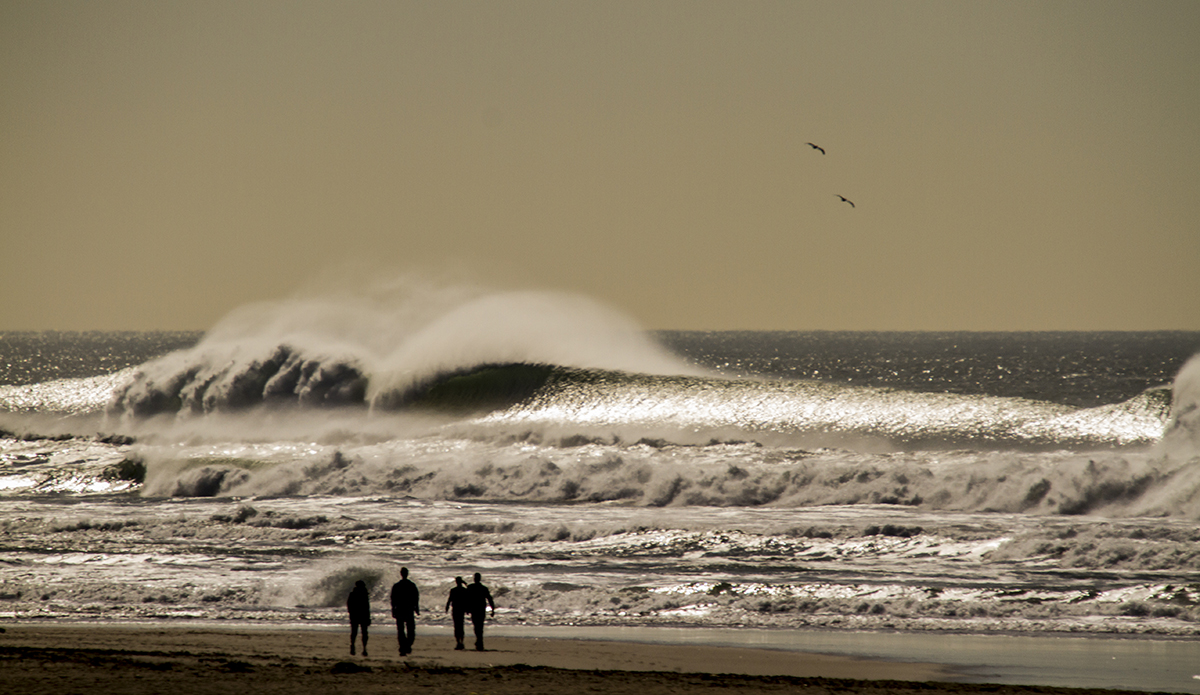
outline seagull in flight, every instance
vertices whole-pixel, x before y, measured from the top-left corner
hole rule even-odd
[[[852,208],[856,206],[854,203],[848,199],[838,194],[835,194],[841,201],[849,204]]]
[[[825,149],[813,143],[809,142],[805,143],[814,149],[818,150],[822,155],[826,154]]]

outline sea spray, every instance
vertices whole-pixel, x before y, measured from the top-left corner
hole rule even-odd
[[[697,369],[672,356],[625,317],[587,298],[553,293],[518,292],[449,299],[397,299],[395,305],[351,297],[292,300],[254,305],[231,313],[191,349],[173,353],[145,365],[115,390],[109,412],[143,417],[160,413],[210,413],[267,404],[311,406],[372,404],[386,409],[404,403],[412,388],[435,381],[439,376],[494,364],[517,363],[628,370],[643,373],[697,373]],[[431,301],[445,310],[441,315],[411,304]]]
[[[465,304],[446,314],[400,345],[382,361],[368,394],[373,403],[386,404],[391,394],[402,393],[436,373],[455,372],[488,364],[543,364],[569,367],[618,370],[651,374],[699,373],[698,369],[669,354],[626,317],[586,297],[532,292],[518,292],[487,296]]]
[[[1200,454],[1200,354],[1190,359],[1181,369],[1174,382],[1171,412],[1163,439],[1159,447],[1165,456],[1177,461],[1194,461]]]
[[[277,578],[264,591],[266,604],[282,607],[344,608],[349,593],[357,581],[365,581],[376,614],[380,619],[388,615],[388,606],[391,577],[399,577],[399,565],[385,558],[367,555],[350,557],[316,563],[286,577]]]

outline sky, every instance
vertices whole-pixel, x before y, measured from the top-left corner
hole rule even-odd
[[[1198,330],[1200,322],[1200,2],[1182,1],[628,1],[121,1],[0,0],[0,330],[205,330],[238,305],[287,297],[319,277],[354,285],[370,277],[419,275],[510,290],[543,290],[588,296],[626,314],[645,328],[713,330]]]

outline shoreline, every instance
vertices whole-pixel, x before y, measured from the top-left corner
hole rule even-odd
[[[542,637],[487,636],[487,652],[455,651],[448,631],[420,631],[412,657],[397,655],[394,627],[388,620],[372,625],[369,656],[349,656],[348,629],[335,626],[200,626],[192,624],[131,625],[82,623],[68,625],[10,624],[0,636],[0,677],[15,693],[55,693],[82,685],[108,692],[174,692],[181,695],[253,690],[282,693],[353,689],[359,693],[396,688],[397,678],[416,680],[439,691],[466,689],[497,694],[566,691],[582,689],[655,695],[690,687],[720,687],[732,690],[798,689],[802,692],[828,692],[833,681],[837,690],[852,693],[898,692],[951,693],[996,692],[996,685],[950,682],[957,674],[944,664],[874,659],[761,648]],[[1005,685],[1005,692],[1117,692],[1110,689],[1067,689],[1062,687]]]
[[[762,648],[669,644],[596,639],[486,635],[486,652],[455,651],[449,631],[419,631],[413,655],[407,658],[397,655],[394,624],[381,621],[372,625],[369,657],[352,657],[348,652],[348,627],[272,629],[268,626],[200,627],[188,624],[151,626],[107,625],[83,623],[69,626],[14,625],[0,635],[0,647],[20,646],[45,649],[111,650],[115,648],[139,653],[172,654],[227,651],[238,658],[273,657],[359,662],[368,665],[416,663],[426,666],[472,668],[524,665],[576,670],[598,670],[786,676],[921,681],[950,677],[950,672],[937,664],[896,662],[823,654],[809,654]]]

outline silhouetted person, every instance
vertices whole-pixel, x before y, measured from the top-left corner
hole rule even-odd
[[[419,615],[419,591],[415,584],[408,578],[408,568],[401,568],[401,580],[392,586],[390,598],[393,616],[396,620],[400,655],[407,655],[411,653],[413,643],[415,639],[415,615]]]
[[[464,650],[465,628],[465,615],[469,607],[470,597],[462,576],[455,578],[456,586],[450,590],[446,606],[446,611],[452,611],[452,615],[456,645],[455,650]]]
[[[468,610],[471,614],[475,637],[475,651],[484,651],[483,639],[487,608],[490,606],[493,619],[495,608],[493,598],[488,587],[481,583],[481,573],[474,573],[474,582],[466,587],[468,602]]]
[[[351,624],[350,653],[355,655],[355,645],[357,634],[361,627],[362,636],[362,655],[367,657],[368,633],[368,627],[371,622],[369,599],[369,594],[365,582],[359,579],[349,594],[347,601],[347,607]]]

